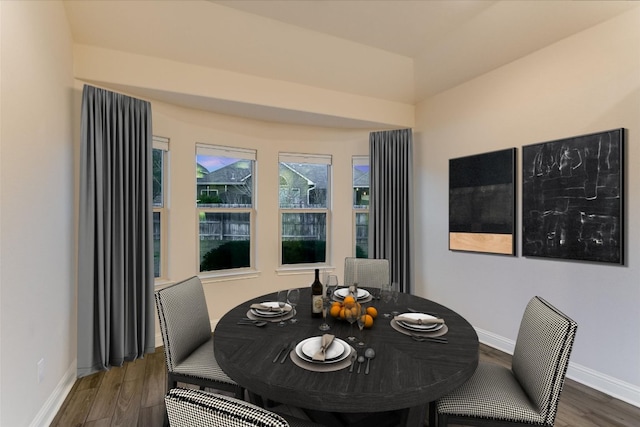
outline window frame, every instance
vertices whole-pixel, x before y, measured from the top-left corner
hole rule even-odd
[[[256,236],[257,198],[257,150],[237,147],[232,147],[198,142],[196,144],[194,161],[197,169],[197,155],[204,155],[248,160],[252,161],[251,180],[251,206],[239,206],[207,207],[199,206],[198,200],[199,195],[197,175],[196,174],[194,197],[196,222],[195,226],[196,246],[195,267],[200,277],[218,277],[253,274],[257,271],[256,262],[256,247],[255,240]],[[201,213],[231,213],[238,214],[249,213],[249,267],[244,267],[201,271],[201,246],[200,221]],[[215,191],[218,195],[218,189],[206,189],[210,192]]]
[[[330,265],[332,250],[332,204],[333,190],[332,186],[333,180],[333,160],[331,154],[311,154],[284,152],[280,152],[278,156],[278,222],[278,270],[305,270],[326,267]],[[325,262],[286,264],[283,263],[283,218],[285,214],[292,214],[306,213],[316,214],[319,213],[325,213]],[[280,175],[280,169],[281,163],[323,164],[327,166],[326,207],[313,207],[281,208],[280,198],[282,185],[282,178]],[[294,187],[298,189],[300,193],[300,199],[305,198],[300,188]]]
[[[163,154],[162,159],[162,206],[157,206],[152,201],[152,210],[153,214],[159,213],[160,217],[160,235],[159,274],[156,278],[154,268],[154,283],[160,283],[166,281],[168,277],[168,252],[169,248],[168,243],[168,231],[169,225],[168,212],[169,190],[169,181],[168,176],[169,172],[170,150],[170,142],[169,138],[154,135],[152,138],[152,150],[161,150]]]

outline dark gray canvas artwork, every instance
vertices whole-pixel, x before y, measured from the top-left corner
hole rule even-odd
[[[453,159],[449,160],[449,249],[456,250],[511,255],[515,255],[515,147],[503,150]]]
[[[523,225],[522,255],[564,259],[623,264],[623,150],[624,128],[525,146],[522,152],[522,204]]]

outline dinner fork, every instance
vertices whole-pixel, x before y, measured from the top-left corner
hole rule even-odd
[[[437,343],[447,344],[448,340],[446,338],[440,337],[431,337],[419,336],[412,333],[410,334],[411,338],[416,341],[421,342],[427,341]]]

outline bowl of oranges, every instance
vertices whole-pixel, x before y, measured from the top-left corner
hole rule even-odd
[[[337,301],[333,302],[330,311],[330,315],[334,318],[342,320],[346,320],[346,318],[351,312],[355,315],[360,312],[364,322],[364,328],[372,328],[374,321],[378,314],[376,307],[370,306],[365,308],[359,303],[356,300],[352,295],[347,295],[341,302]]]

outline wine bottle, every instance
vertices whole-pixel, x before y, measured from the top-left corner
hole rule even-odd
[[[319,269],[315,269],[315,277],[314,281],[311,286],[312,296],[311,303],[312,307],[312,317],[317,318],[322,317],[323,295],[323,286],[319,279]]]

